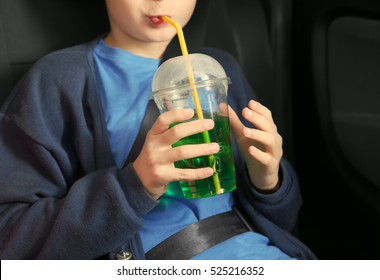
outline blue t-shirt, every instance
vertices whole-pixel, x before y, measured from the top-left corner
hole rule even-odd
[[[151,93],[152,79],[159,65],[159,60],[137,56],[125,50],[108,47],[103,40],[100,40],[95,49],[94,56],[102,104],[105,115],[110,144],[113,155],[118,167],[122,167],[129,153],[142,122]],[[210,216],[232,210],[233,196],[229,193],[208,198],[196,199],[186,199],[182,196],[178,182],[169,184],[168,190],[160,199],[160,204],[144,216],[144,224],[140,232],[145,253],[174,233],[193,223]],[[252,232],[248,232],[229,239],[197,255],[192,259],[289,259],[289,257],[276,247],[271,245],[268,239],[260,234]]]
[[[151,96],[152,79],[160,63],[160,59],[155,59],[140,57],[121,49],[107,47],[104,40],[100,40],[94,51],[94,57],[98,78],[102,104],[105,115],[111,149],[116,163],[119,168],[123,166],[137,135],[143,119],[145,115],[148,102]]]

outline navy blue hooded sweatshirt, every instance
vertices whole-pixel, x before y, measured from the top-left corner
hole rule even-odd
[[[0,111],[0,173],[0,259],[114,259],[119,251],[130,251],[135,259],[145,259],[138,231],[142,227],[144,215],[158,204],[145,190],[134,170],[131,163],[127,162],[121,171],[116,167],[109,146],[107,132],[96,80],[92,52],[97,40],[89,43],[51,53],[37,62],[18,83]],[[302,201],[296,174],[285,158],[281,160],[282,183],[277,193],[267,195],[258,193],[250,182],[244,163],[235,145],[234,150],[237,175],[236,201],[255,228],[289,256],[300,259],[315,259],[314,255],[305,245],[292,235]],[[219,61],[233,82],[229,89],[229,104],[239,113],[255,96],[234,58],[225,52],[209,48],[199,48],[199,52],[212,56]]]

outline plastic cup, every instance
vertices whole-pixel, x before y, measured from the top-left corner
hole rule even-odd
[[[211,142],[217,142],[220,146],[220,150],[216,155],[203,156],[179,161],[174,163],[176,168],[199,168],[209,166],[214,169],[214,176],[205,179],[193,181],[179,181],[184,198],[203,198],[225,193],[230,192],[236,189],[235,168],[231,142],[230,127],[228,115],[227,95],[229,80],[223,68],[216,60],[209,56],[202,54],[191,54],[186,56],[181,56],[173,58],[163,63],[158,69],[154,77],[152,87],[154,101],[157,105],[161,113],[180,108],[190,108],[195,111],[194,119],[201,118],[206,118],[213,119],[215,123],[215,127],[207,132],[193,135],[182,139],[173,145],[173,147],[190,144],[197,144]],[[192,77],[189,76],[189,68],[191,66],[191,73]]]

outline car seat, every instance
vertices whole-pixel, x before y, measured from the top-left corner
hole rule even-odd
[[[380,130],[380,2],[371,0],[310,0],[298,1],[294,9],[297,21],[297,31],[295,35],[295,85],[294,98],[296,162],[295,166],[300,178],[304,200],[303,214],[299,222],[300,236],[314,251],[320,258],[337,259],[380,259],[380,253]]]
[[[63,1],[51,0],[0,0],[0,103],[2,103],[14,85],[29,67],[40,57],[54,50],[74,45],[92,39],[108,29],[108,22],[106,16],[106,12],[103,0],[67,0]]]

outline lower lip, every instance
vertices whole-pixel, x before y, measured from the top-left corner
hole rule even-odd
[[[165,25],[166,23],[162,18],[158,16],[153,16],[155,17],[149,17],[150,20],[154,25],[159,26]]]

